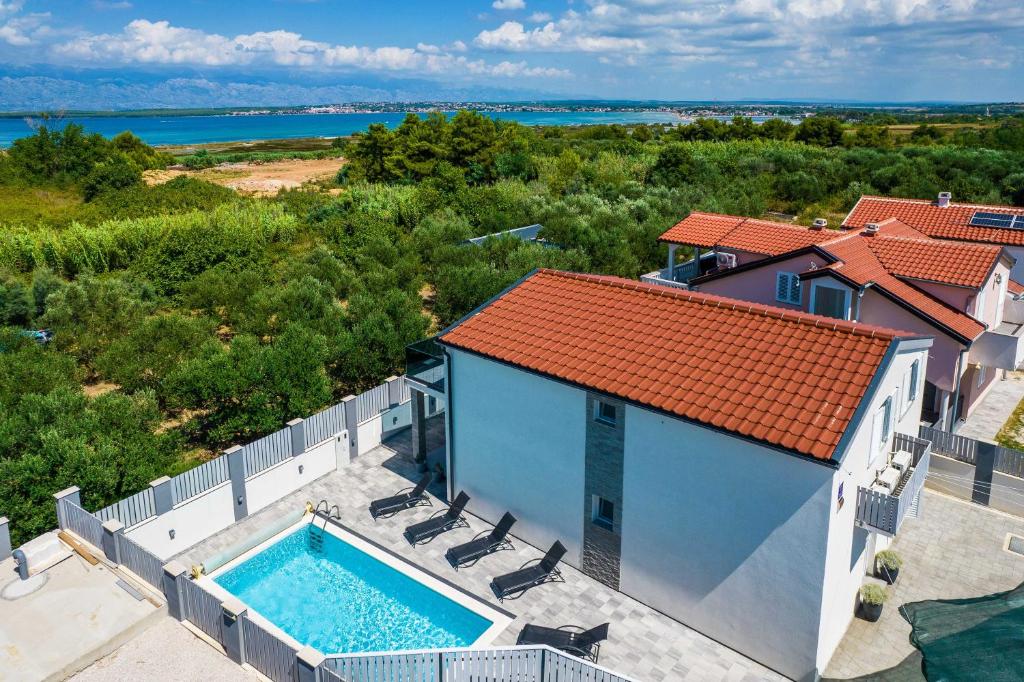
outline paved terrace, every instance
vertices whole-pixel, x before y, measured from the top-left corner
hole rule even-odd
[[[500,606],[518,616],[494,643],[498,646],[514,644],[521,627],[528,622],[554,626],[569,624],[591,626],[610,621],[610,639],[601,647],[600,664],[641,681],[680,680],[780,680],[784,678],[732,650],[567,566],[562,566],[566,582],[542,585]],[[454,530],[414,550],[401,535],[407,525],[425,518],[444,505],[435,499],[435,507],[420,507],[374,523],[367,510],[370,501],[409,486],[419,475],[407,452],[408,432],[399,434],[392,445],[374,449],[343,470],[332,473],[176,557],[190,566],[246,537],[285,513],[303,507],[306,501],[325,499],[340,506],[342,523],[409,560],[492,603],[499,604],[489,588],[491,577],[514,570],[527,560],[539,558],[543,552],[517,539],[515,551],[504,551],[485,558],[476,565],[456,572],[443,557],[447,547],[466,541],[490,525],[469,515],[470,528]]]
[[[825,672],[825,677],[832,679],[868,678],[874,680],[925,680],[920,671],[920,656],[909,641],[911,628],[897,610],[901,604],[928,599],[974,597],[1007,590],[1024,582],[1024,557],[1004,551],[1007,533],[1024,534],[1024,519],[925,490],[920,519],[907,519],[892,547],[903,556],[904,565],[879,621],[874,624],[855,618]]]
[[[957,431],[958,435],[985,441],[994,442],[997,434],[1024,396],[1024,373],[1011,372],[1006,379],[998,382],[975,408]]]

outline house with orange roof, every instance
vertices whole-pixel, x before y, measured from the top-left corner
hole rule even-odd
[[[864,322],[935,336],[922,404],[915,407],[926,423],[949,430],[966,417],[994,385],[1003,371],[1018,368],[1024,360],[1024,305],[1010,276],[1015,260],[1006,248],[1000,245],[950,241],[931,238],[904,215],[870,223],[860,229],[829,230],[822,221],[812,227],[695,212],[664,233],[659,240],[672,247],[689,246],[698,257],[679,265],[670,259],[670,269],[644,276],[644,281],[697,290],[847,320]],[[693,267],[706,247],[714,255],[698,275]]]
[[[921,403],[932,335],[813,314],[791,307],[768,305],[611,277],[540,270],[531,274],[439,335],[444,377],[431,375],[432,390],[443,392],[447,405],[446,471],[449,491],[466,490],[472,513],[494,523],[507,511],[517,517],[516,536],[540,548],[559,540],[567,549],[566,561],[580,571],[794,679],[817,679],[840,642],[857,608],[858,591],[872,569],[875,553],[887,546],[905,518],[915,515],[930,457],[929,442],[915,438],[919,418],[908,406]]]
[[[940,192],[935,200],[895,198],[863,195],[844,220],[843,228],[862,229],[869,224],[889,219],[897,219],[936,239],[1003,246],[1017,262],[1011,276],[1018,281],[1024,281],[1024,207],[1014,206],[961,203],[952,201],[951,192]]]

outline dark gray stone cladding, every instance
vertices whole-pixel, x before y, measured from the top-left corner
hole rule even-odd
[[[585,486],[583,524],[583,546],[581,564],[584,573],[615,589],[619,589],[621,549],[621,524],[623,505],[623,465],[625,418],[625,405],[618,400],[587,394],[585,450]],[[593,522],[594,497],[601,497],[614,503],[613,526],[610,530]],[[613,425],[594,420],[597,400],[616,406],[616,423]]]

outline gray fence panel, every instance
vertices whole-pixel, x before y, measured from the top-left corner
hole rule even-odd
[[[65,499],[59,501],[62,506],[63,515],[67,522],[68,528],[78,536],[98,549],[102,548],[102,521],[94,515]]]
[[[119,546],[121,564],[127,568],[133,573],[143,579],[158,591],[162,589],[163,561],[140,545],[124,535],[116,535]]]
[[[389,407],[389,401],[388,388],[386,384],[382,384],[359,395],[356,400],[357,406],[357,419],[360,424],[377,416]]]
[[[156,515],[155,505],[152,488],[148,488],[140,492],[95,512],[96,516],[103,522],[115,519],[121,522],[126,528],[130,528]]]
[[[327,667],[321,666],[319,670],[321,682],[347,682],[341,675]]]
[[[630,682],[629,678],[623,677],[612,672],[596,666],[586,661],[554,651],[544,650],[544,676],[542,682]]]
[[[399,404],[411,401],[411,392],[405,374],[399,379]]]
[[[176,505],[186,500],[196,496],[228,480],[229,476],[227,458],[221,456],[182,473],[172,479],[172,502]]]
[[[996,453],[994,469],[999,472],[1020,478],[1024,478],[1024,452],[1017,450],[999,446],[996,449]]]
[[[295,673],[296,655],[296,650],[259,626],[243,614],[241,623],[243,643],[245,652],[245,662],[255,668],[261,673],[275,682],[293,682]]]
[[[527,649],[458,650],[443,653],[441,663],[442,679],[451,682],[473,682],[480,679],[506,679],[521,682],[541,682],[543,649]]]
[[[976,464],[976,441],[971,439],[922,425],[919,430],[920,437],[932,442],[932,451],[937,453],[972,465]]]
[[[245,477],[250,477],[274,465],[291,457],[291,442],[290,429],[285,428],[251,443],[244,448]]]
[[[190,622],[223,646],[223,638],[221,628],[222,611],[219,599],[202,588],[192,580],[182,576],[179,580],[182,596],[182,613],[185,619]]]
[[[317,444],[334,437],[345,429],[344,404],[338,403],[310,417],[305,420],[305,445],[307,450]]]

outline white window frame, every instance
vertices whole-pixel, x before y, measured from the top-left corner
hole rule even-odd
[[[978,320],[984,322],[987,287],[983,285],[980,289],[975,301],[975,312],[974,317]]]
[[[614,531],[614,502],[598,495],[593,495],[592,502],[592,507],[591,522],[596,525],[610,531]],[[612,518],[604,517],[601,512],[601,504],[603,500],[612,506]]]
[[[988,367],[984,365],[979,365],[977,372],[976,388],[980,389],[984,386],[987,376]]]
[[[851,320],[851,309],[852,291],[847,287],[842,285],[816,281],[812,282],[809,305],[809,311],[813,314],[820,314],[815,312],[816,296],[818,288],[824,288],[836,290],[843,292],[844,296],[844,304],[845,310],[844,317],[835,319]]]
[[[619,407],[611,403],[600,400],[594,400],[594,413],[593,417],[594,421],[609,426],[616,426],[619,414]],[[614,414],[614,418],[608,418],[602,414],[602,406],[607,406],[613,410]]]
[[[906,415],[910,408],[916,401],[918,390],[920,383],[920,360],[914,360],[904,376],[904,393],[903,408],[901,412],[901,417]]]
[[[872,439],[876,441],[871,444],[871,453],[869,459],[869,466],[873,464],[879,455],[886,450],[892,435],[895,416],[894,405],[895,392],[886,397],[874,414],[872,425]]]
[[[780,271],[776,273],[775,294],[775,301],[795,305],[800,305],[802,301],[802,289],[798,274]],[[780,282],[784,278],[786,281],[785,289],[786,293],[785,298],[779,296]],[[795,299],[791,296],[793,288],[792,284],[795,279],[796,284],[797,294]]]

